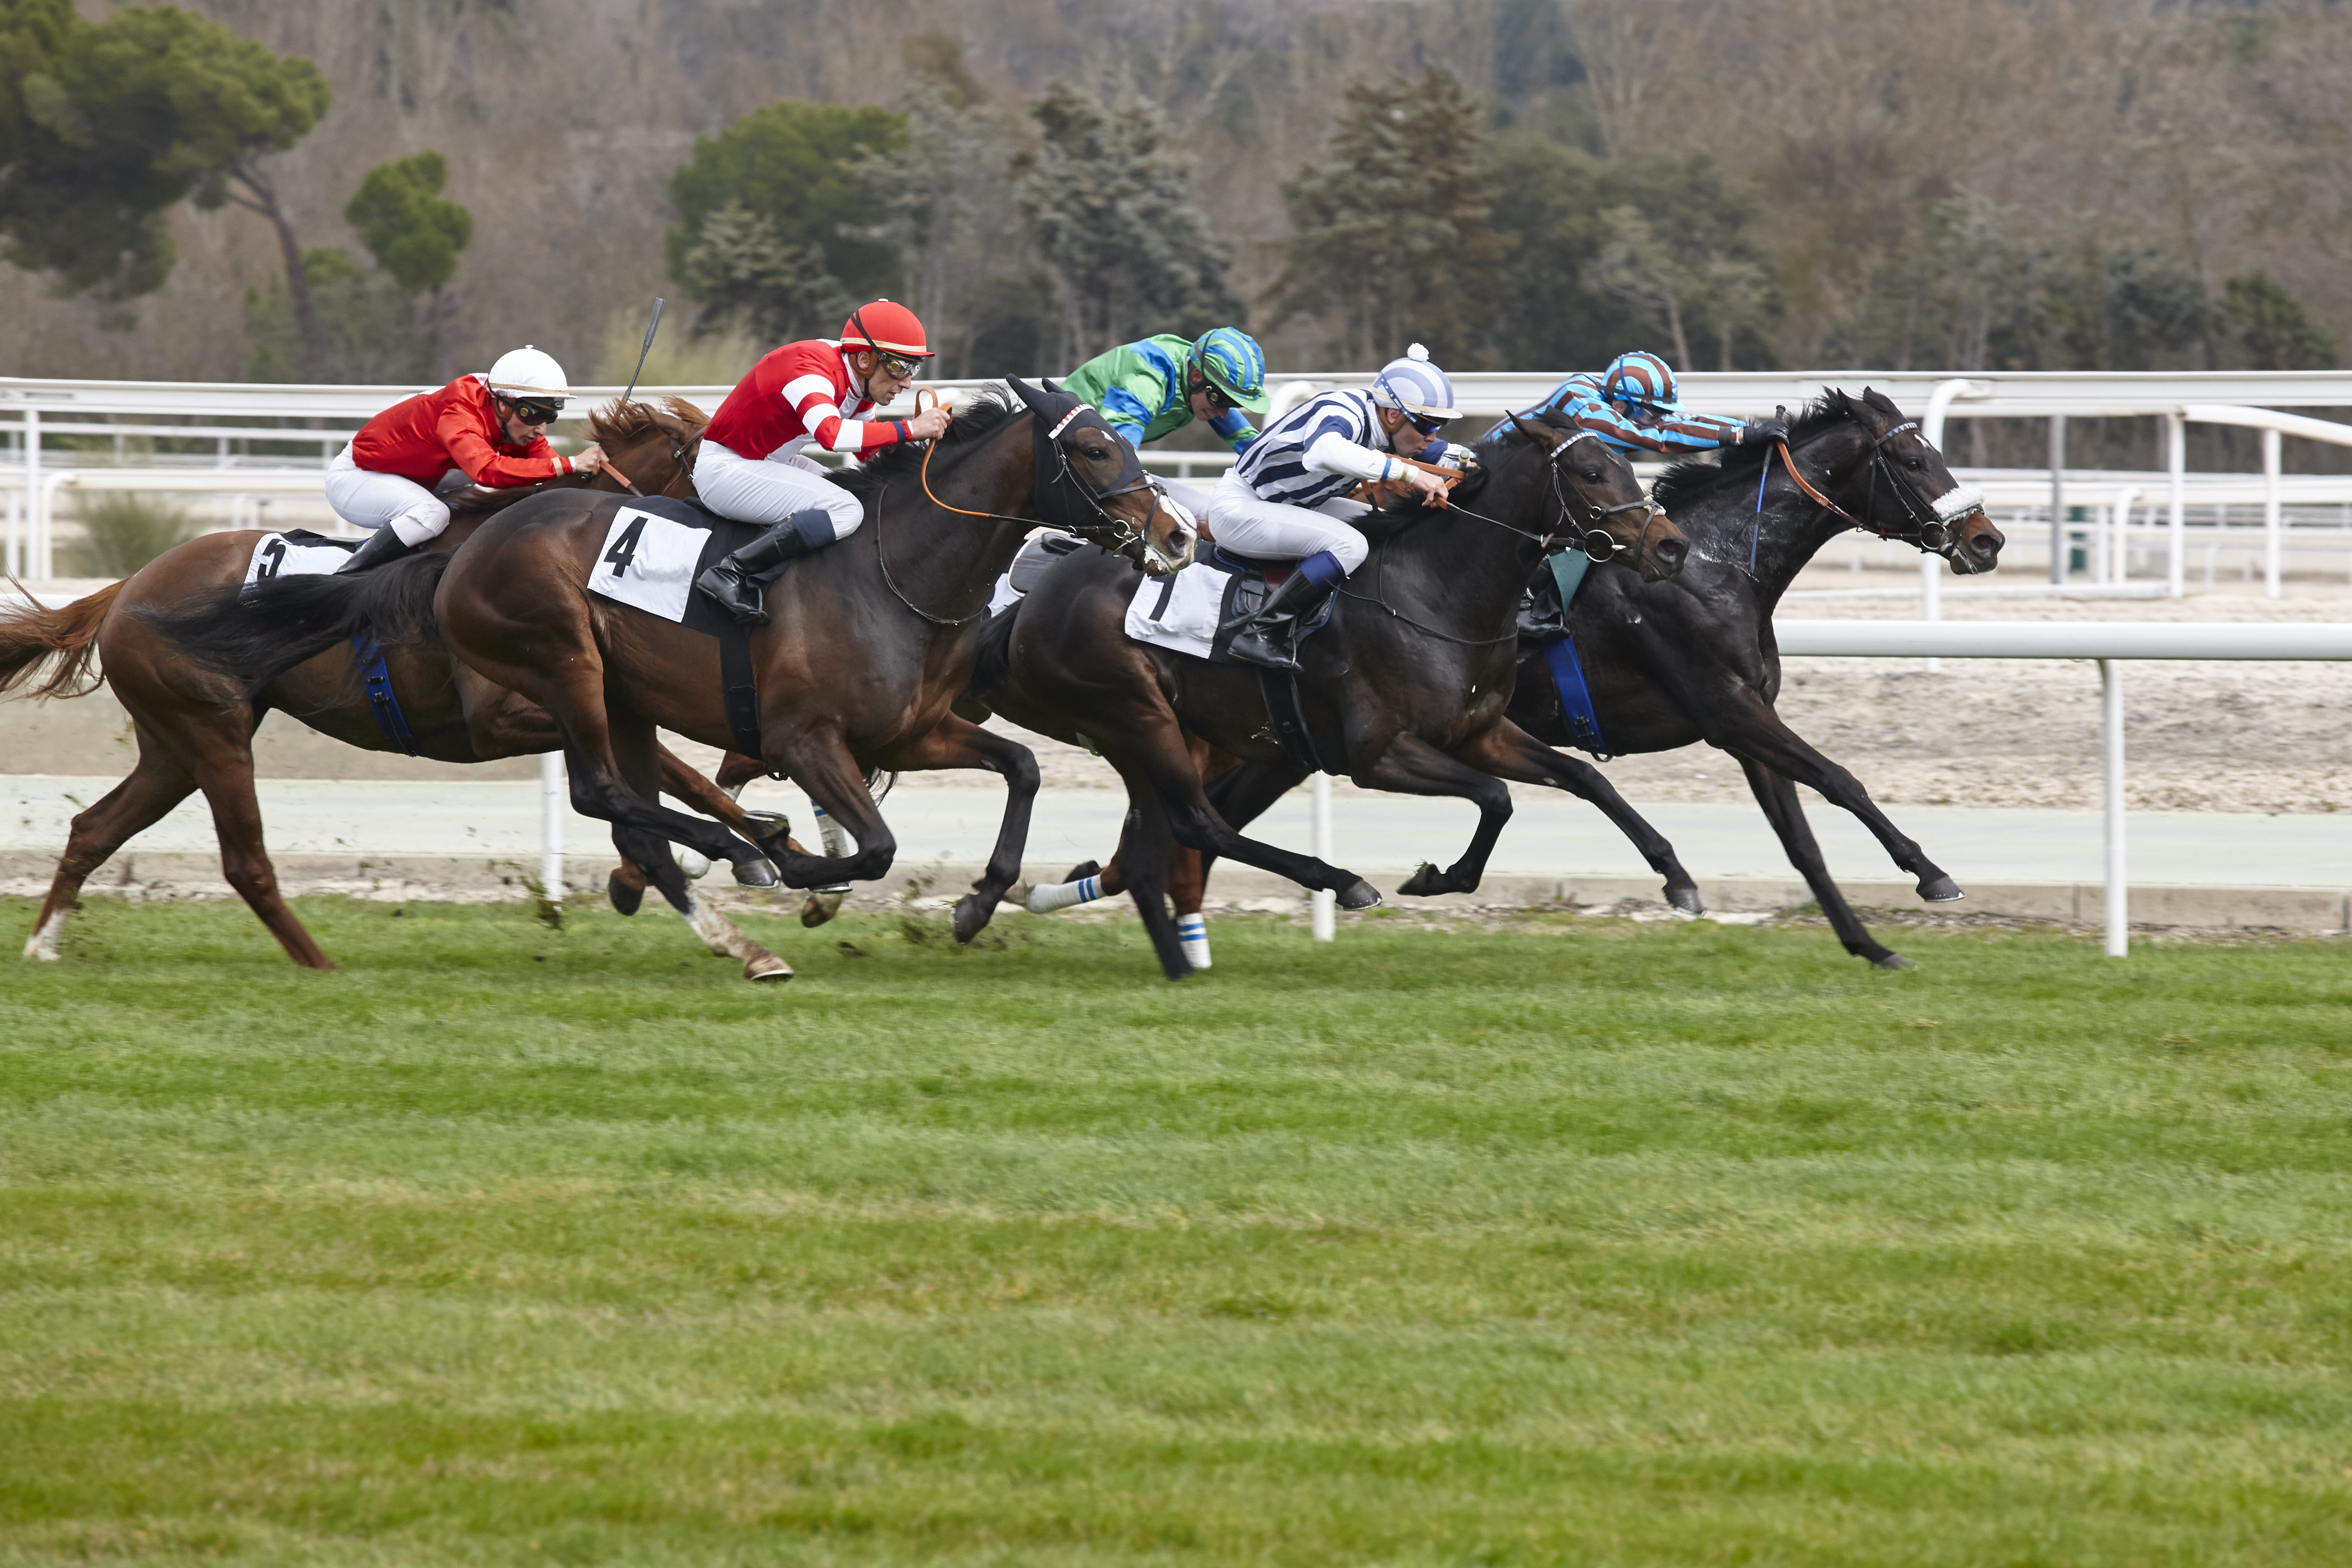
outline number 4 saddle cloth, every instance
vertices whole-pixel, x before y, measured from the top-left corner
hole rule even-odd
[[[696,501],[656,497],[629,500],[613,516],[586,585],[592,593],[711,636],[732,628],[731,617],[711,600],[692,591],[695,578],[723,557],[759,537],[763,528],[721,518]]]

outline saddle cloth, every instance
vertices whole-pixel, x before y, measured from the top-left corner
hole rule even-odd
[[[1221,663],[1231,663],[1219,627],[1255,609],[1290,572],[1292,563],[1258,562],[1214,550],[1171,578],[1143,578],[1124,618],[1125,634],[1136,640]],[[1317,614],[1299,628],[1300,642],[1328,622],[1335,599],[1328,597]]]
[[[646,498],[623,504],[613,516],[586,585],[592,593],[693,629],[715,635],[733,623],[712,601],[693,592],[694,579],[725,555],[757,538],[764,530],[721,518],[698,503],[668,498]]]
[[[330,574],[341,569],[362,542],[331,539],[302,529],[267,533],[255,546],[244,579],[244,586],[288,575]]]

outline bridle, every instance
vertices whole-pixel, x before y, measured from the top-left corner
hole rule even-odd
[[[1479,519],[1541,541],[1547,555],[1555,542],[1567,536],[1569,523],[1580,522],[1588,525],[1571,542],[1596,563],[1608,562],[1622,550],[1639,553],[1645,548],[1649,533],[1665,510],[1645,496],[1608,507],[1580,494],[1572,500],[1562,472],[1562,461],[1571,447],[1581,440],[1602,440],[1595,431],[1578,429],[1549,452],[1546,464],[1552,496],[1559,510],[1559,524],[1537,536],[1488,518]],[[1641,531],[1631,544],[1620,544],[1605,527],[1608,518],[1632,510],[1644,510]],[[1507,416],[1514,427],[1533,441],[1535,435],[1515,413]]]
[[[1916,420],[1906,420],[1872,437],[1868,466],[1870,486],[1865,497],[1864,516],[1875,515],[1875,491],[1883,475],[1915,529],[1914,537],[1906,541],[1931,553],[1948,555],[1956,543],[1952,524],[1982,508],[1982,492],[1975,487],[1958,484],[1939,497],[1927,500],[1893,468],[1886,448],[1896,437],[1920,429]],[[1805,497],[1853,529],[1874,533],[1883,540],[1894,537],[1884,524],[1869,522],[1852,514],[1809,482],[1797,466],[1788,442],[1783,438],[1768,450],[1759,483],[1756,521],[1752,530],[1749,570],[1752,575],[1760,530],[1762,498],[1776,449],[1790,479]],[[1860,424],[1849,407],[1846,416]]]

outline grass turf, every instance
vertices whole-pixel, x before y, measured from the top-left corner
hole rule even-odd
[[[1158,980],[1138,927],[1004,918],[999,951],[957,951],[938,921],[745,921],[802,967],[791,986],[753,988],[665,916],[585,915],[555,934],[514,910],[310,901],[301,911],[343,971],[298,973],[237,905],[134,908],[93,899],[58,964],[14,968],[0,994],[0,1563],[129,1558],[310,1563],[2268,1563],[2352,1561],[2347,1149],[2352,1128],[2352,984],[2338,946],[2158,947],[2117,963],[2063,936],[1905,935],[1918,973],[1872,973],[1820,932],[1548,921],[1446,933],[1367,920],[1320,948],[1287,921],[1221,921],[1215,971],[1177,988]]]

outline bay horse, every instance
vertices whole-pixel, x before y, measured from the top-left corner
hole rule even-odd
[[[53,960],[83,884],[124,845],[200,788],[205,793],[219,838],[225,876],[298,965],[324,969],[333,965],[284,901],[267,847],[253,778],[252,735],[269,709],[288,712],[318,731],[365,751],[401,751],[446,763],[475,763],[552,751],[561,741],[546,712],[464,668],[431,640],[385,650],[386,668],[412,742],[404,748],[388,735],[353,675],[354,655],[348,640],[312,655],[254,689],[188,658],[152,615],[180,609],[206,595],[236,592],[265,531],[210,532],[166,552],[127,579],[55,610],[30,600],[0,610],[0,695],[16,687],[40,698],[79,696],[97,688],[99,668],[134,721],[138,758],[130,776],[78,816],[24,955]],[[591,437],[606,447],[613,464],[593,479],[568,477],[507,489],[467,489],[451,495],[452,521],[424,551],[449,552],[500,510],[544,490],[615,489],[635,478],[661,492],[679,486],[706,416],[691,404],[676,399],[607,406],[590,415]],[[745,820],[735,802],[664,749],[663,788],[731,823]],[[616,900],[643,873],[627,865],[614,874]]]
[[[1558,542],[1597,532],[1634,554],[1640,576],[1664,580],[1682,567],[1687,546],[1675,523],[1645,500],[1629,462],[1603,442],[1549,416],[1495,430],[1475,448],[1481,466],[1444,507],[1407,506],[1362,519],[1370,553],[1338,591],[1329,625],[1301,644],[1303,718],[1327,768],[1369,788],[1465,798],[1479,806],[1480,823],[1462,857],[1446,870],[1426,865],[1402,890],[1415,895],[1474,889],[1513,806],[1505,779],[1560,788],[1594,803],[1636,842],[1677,900],[1696,904],[1696,886],[1667,844],[1590,764],[1547,747],[1507,719],[1519,595],[1531,570]],[[1093,746],[1122,774],[1131,806],[1118,862],[1170,980],[1191,972],[1164,901],[1171,847],[1234,858],[1335,895],[1349,910],[1375,905],[1381,895],[1355,873],[1244,837],[1231,823],[1253,818],[1286,789],[1235,801],[1243,817],[1223,816],[1206,795],[1186,732],[1242,761],[1266,764],[1253,779],[1306,774],[1266,733],[1271,719],[1255,668],[1219,664],[1129,638],[1123,626],[1137,578],[1120,563],[1077,552],[1055,563],[1023,600],[996,618],[973,698],[1021,725]]]
[[[1930,901],[1959,899],[1961,889],[1884,815],[1857,779],[1792,732],[1773,709],[1781,679],[1771,612],[1799,572],[1831,539],[1853,527],[1943,555],[1959,575],[1994,571],[2004,539],[1970,490],[1958,484],[1940,454],[1886,396],[1866,387],[1859,400],[1832,390],[1806,411],[1782,450],[1733,448],[1717,464],[1678,464],[1654,489],[1694,542],[1688,563],[1672,582],[1644,581],[1616,568],[1592,571],[1566,614],[1599,722],[1600,741],[1612,755],[1670,750],[1702,741],[1734,754],[1788,854],[1847,951],[1884,969],[1915,966],[1872,938],[1828,872],[1793,785],[1805,783],[1864,821]],[[1508,715],[1525,730],[1557,745],[1575,743],[1539,645],[1522,646]],[[1213,785],[1211,795],[1239,824],[1307,776],[1283,764],[1250,763]],[[1187,886],[1196,913],[1207,866]],[[1116,862],[1102,873],[1107,889],[1120,870]]]
[[[813,856],[777,837],[760,844],[657,804],[656,726],[718,746],[731,742],[716,638],[587,591],[621,499],[556,493],[532,497],[490,518],[455,552],[410,557],[352,577],[283,578],[212,598],[172,625],[194,655],[223,669],[253,668],[364,633],[390,647],[438,637],[475,673],[548,710],[563,737],[574,809],[614,824],[614,844],[698,930],[708,917],[668,849],[672,842],[735,866],[739,881],[810,887],[886,876],[897,847],[866,788],[866,770],[986,769],[1007,779],[1007,810],[986,872],[954,909],[954,934],[969,942],[1018,875],[1038,773],[1028,749],[955,716],[949,708],[970,677],[989,594],[1030,531],[1044,524],[1116,546],[1150,570],[1172,573],[1190,558],[1192,539],[1127,447],[1093,411],[1054,386],[1011,382],[1020,405],[988,399],[961,412],[940,442],[893,447],[844,480],[864,499],[867,521],[859,533],[795,562],[766,593],[772,624],[751,634],[763,763],[772,775],[791,778],[857,841],[853,855]],[[790,966],[772,955],[747,963],[747,978],[788,978]]]

